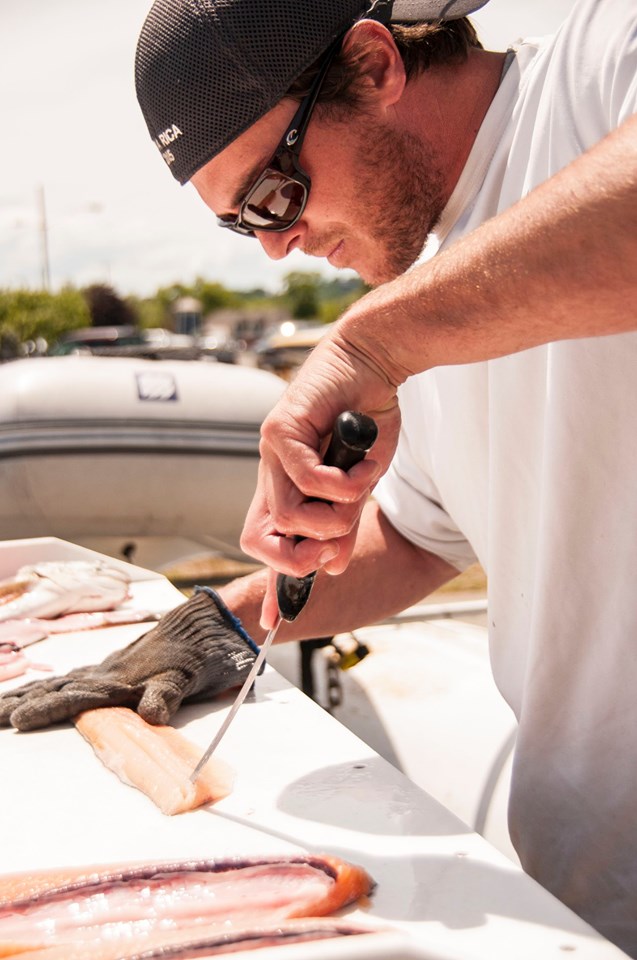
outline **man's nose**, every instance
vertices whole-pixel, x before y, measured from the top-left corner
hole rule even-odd
[[[304,230],[301,221],[283,232],[262,231],[256,230],[255,234],[268,257],[275,260],[282,259],[288,255],[295,249],[300,247]]]

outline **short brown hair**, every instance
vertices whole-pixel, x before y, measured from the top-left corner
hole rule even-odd
[[[408,81],[431,67],[446,64],[459,64],[465,61],[471,48],[483,48],[472,22],[466,18],[456,20],[410,24],[391,23],[389,28],[403,61]],[[362,54],[352,57],[341,52],[336,56],[321,90],[319,102],[335,106],[353,106],[360,102],[357,82],[361,75],[363,58]],[[300,101],[308,92],[320,66],[320,59],[306,70],[289,88],[287,96]]]

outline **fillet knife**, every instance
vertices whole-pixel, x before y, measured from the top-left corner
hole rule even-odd
[[[282,574],[277,577],[276,587],[279,616],[273,627],[269,630],[252,667],[224,721],[190,776],[190,782],[195,782],[204,766],[219,744],[240,708],[264,662],[267,654],[282,621],[293,622],[303,609],[309,598],[317,570],[301,578]],[[323,460],[326,465],[338,467],[346,471],[362,460],[377,438],[377,425],[373,419],[359,412],[347,411],[339,416],[335,422],[331,439]],[[304,538],[298,536],[297,541]]]

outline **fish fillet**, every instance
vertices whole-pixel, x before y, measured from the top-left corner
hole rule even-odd
[[[104,611],[114,608],[128,598],[130,578],[120,569],[100,561],[71,561],[47,562],[21,567],[14,577],[0,582],[0,621],[17,618],[38,617],[49,618],[72,612]]]
[[[232,788],[233,774],[229,766],[216,758],[210,759],[193,785],[189,778],[201,755],[202,750],[170,726],[155,726],[148,724],[135,712],[125,707],[105,707],[86,711],[73,718],[77,729],[90,744],[101,761],[124,782],[142,791],[167,815],[185,812],[209,802],[221,799],[229,794]]]
[[[161,614],[145,610],[125,609],[79,613],[71,613],[51,618],[28,617],[23,619],[7,620],[0,622],[0,643],[4,640],[15,641],[23,647],[56,634],[77,632],[158,620]]]
[[[295,857],[96,866],[0,877],[0,958],[17,957],[29,960],[131,960],[139,955],[177,960],[287,942],[309,933],[308,925],[287,923],[296,918],[325,916],[369,894],[374,884],[364,870],[335,857]],[[366,931],[337,924],[331,928],[313,920],[316,933],[308,939]]]
[[[303,921],[284,921],[275,925],[251,926],[229,930],[203,927],[198,929],[170,934],[161,934],[143,938],[134,938],[123,945],[117,945],[97,940],[24,950],[7,954],[0,953],[0,957],[16,957],[20,960],[191,960],[219,955],[226,955],[269,947],[277,947],[293,944],[377,932],[369,928],[317,918]]]
[[[46,671],[52,671],[52,666],[41,663],[37,663],[28,659],[20,650],[8,653],[4,653],[0,652],[0,682],[14,678],[22,675],[29,670]]]

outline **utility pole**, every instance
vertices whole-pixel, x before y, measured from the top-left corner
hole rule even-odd
[[[49,291],[50,287],[49,253],[48,248],[48,232],[46,216],[44,187],[40,185],[37,192],[39,215],[39,228],[41,244],[41,265],[42,287],[45,291]]]

